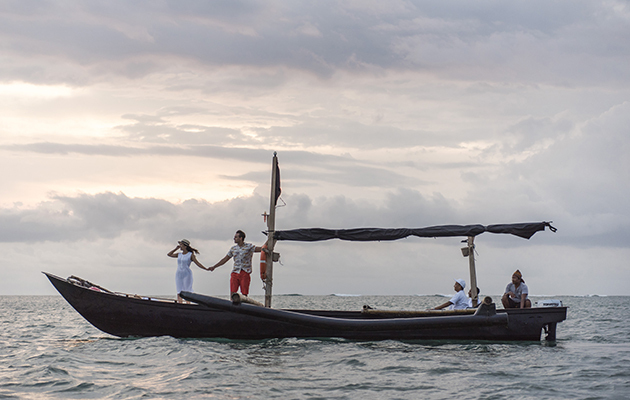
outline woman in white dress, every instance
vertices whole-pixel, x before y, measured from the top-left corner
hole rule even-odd
[[[191,263],[193,262],[201,269],[208,270],[196,259],[195,254],[199,254],[198,250],[190,246],[190,241],[183,239],[178,242],[178,246],[167,254],[170,257],[177,258],[176,286],[177,294],[177,302],[182,304],[183,300],[179,294],[183,291],[187,291],[192,292],[192,287],[193,279],[192,272],[190,268]],[[181,250],[181,253],[176,251]]]

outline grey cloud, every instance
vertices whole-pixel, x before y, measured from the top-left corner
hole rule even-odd
[[[128,156],[142,154],[148,154],[148,151],[144,149],[125,146],[107,145],[93,145],[71,144],[66,144],[46,142],[40,142],[21,145],[1,145],[0,149],[16,152],[30,152],[44,154],[59,154],[66,155],[72,153],[91,155],[114,156]],[[154,152],[160,151],[157,149],[153,149]]]
[[[524,118],[506,129],[501,135],[501,140],[494,146],[483,153],[489,154],[498,151],[504,156],[509,156],[522,154],[528,151],[537,152],[541,151],[541,149],[570,135],[575,126],[575,122],[567,118],[562,117],[554,118],[549,117],[537,118],[529,116]]]
[[[33,209],[0,209],[0,241],[13,243],[54,242],[107,239],[117,238],[127,233],[137,234],[149,241],[165,243],[184,237],[196,240],[228,240],[236,229],[244,229],[255,243],[265,240],[260,231],[265,229],[260,213],[268,207],[268,199],[256,194],[215,203],[209,203],[202,200],[189,200],[177,205],[157,199],[129,198],[123,194],[102,193],[95,195],[83,195],[75,197],[57,196]],[[462,205],[439,194],[425,196],[415,190],[398,189],[388,192],[385,202],[381,204],[339,196],[332,196],[313,199],[304,194],[282,194],[287,206],[279,208],[277,225],[279,229],[306,227],[350,228],[355,227],[416,227],[449,224],[528,222],[548,219],[550,209],[532,208],[514,213],[505,213],[499,209],[476,209],[480,204]],[[560,233],[546,238],[541,244],[587,247],[595,245],[607,247],[627,247],[627,240],[628,221],[623,225],[605,226],[599,231],[571,231],[576,225],[565,219],[559,222]],[[504,246],[521,246],[527,243],[488,238],[488,240]],[[517,201],[513,207],[522,205]]]
[[[261,224],[260,214],[268,205],[268,200],[258,195],[242,197],[211,204],[200,200],[189,200],[177,205],[157,199],[130,198],[123,194],[102,193],[95,195],[82,195],[75,197],[57,196],[33,209],[4,209],[0,214],[0,241],[8,242],[66,241],[108,239],[119,237],[124,233],[135,232],[150,240],[166,242],[175,238],[187,237],[222,240],[230,237],[234,230],[240,228],[253,233],[265,226]],[[443,198],[426,199],[417,192],[403,190],[390,195],[385,206],[379,207],[364,201],[358,201],[342,196],[335,196],[313,200],[304,194],[282,195],[288,206],[278,210],[280,225],[287,229],[305,226],[344,227],[339,225],[340,220],[351,226],[406,226],[410,224],[432,223],[437,211],[448,214],[454,212]]]
[[[350,187],[376,187],[389,188],[413,186],[427,184],[422,180],[401,174],[384,166],[375,166],[344,156],[335,156],[303,151],[282,151],[281,166],[292,166],[282,174],[283,180],[302,185],[314,185],[318,186],[331,184],[344,185]],[[0,149],[17,152],[32,152],[44,154],[59,154],[66,155],[72,153],[115,157],[146,156],[156,155],[163,156],[190,156],[237,160],[247,162],[269,165],[272,153],[267,149],[228,148],[217,146],[200,145],[188,147],[154,146],[145,148],[124,146],[102,145],[89,145],[49,143],[33,143],[25,145],[10,145],[0,146]],[[242,175],[229,177],[230,179],[245,180],[255,182],[263,182],[268,179],[267,172],[252,172]]]
[[[64,155],[72,153],[90,155],[113,156],[125,157],[139,155],[155,155],[170,156],[185,155],[203,157],[210,157],[222,159],[230,159],[247,160],[253,162],[267,162],[269,158],[269,151],[243,148],[230,148],[205,145],[188,148],[184,147],[160,146],[140,147],[136,147],[117,145],[101,145],[66,144],[46,142],[35,143],[20,145],[6,145],[0,146],[0,149],[16,152],[31,152],[45,154],[60,154]]]
[[[568,242],[573,241],[583,246],[593,245],[626,247],[630,241],[630,218],[627,211],[627,200],[630,195],[630,164],[628,134],[630,103],[623,103],[588,122],[577,131],[562,135],[547,148],[534,153],[523,160],[506,163],[503,169],[489,176],[470,171],[464,179],[474,184],[474,188],[468,195],[468,202],[480,209],[484,207],[499,215],[511,213],[520,217],[536,215],[558,222],[568,228],[561,237]]]
[[[263,7],[265,3],[257,1],[248,1],[238,0],[234,1],[228,0],[222,0],[209,2],[196,0],[183,3],[179,1],[171,0],[165,2],[166,6],[173,15],[177,16],[181,16],[192,20],[204,17],[223,21],[226,20],[232,22],[252,22],[264,12],[267,7]],[[154,2],[148,2],[150,5]]]
[[[220,159],[231,159],[256,163],[268,164],[272,153],[268,150],[264,149],[236,148],[206,145],[187,147],[161,146],[137,147],[118,145],[100,145],[66,144],[46,142],[40,142],[21,145],[0,145],[1,150],[16,152],[31,152],[43,154],[60,154],[64,155],[72,153],[90,155],[117,156],[154,155],[171,156],[184,155],[202,157],[208,157]],[[325,163],[332,160],[337,160],[341,162],[350,160],[346,158],[303,151],[285,151],[283,155],[283,163],[297,163],[301,162],[312,163]]]
[[[169,107],[164,107],[158,111],[157,116],[161,117],[172,116],[182,116],[195,115],[207,113],[207,108],[188,106],[171,106]]]
[[[414,130],[407,130],[388,125],[369,125],[353,121],[329,117],[325,119],[311,119],[292,127],[274,127],[267,129],[256,129],[257,133],[266,141],[281,143],[290,143],[303,146],[319,146],[332,143],[345,148],[364,149],[397,148],[406,148],[414,146],[430,146],[438,144],[445,146],[456,146],[462,139],[420,129]]]
[[[122,231],[133,231],[140,230],[151,231],[158,228],[153,221],[165,217],[172,217],[175,210],[173,205],[163,200],[155,199],[133,199],[122,194],[102,193],[95,195],[83,195],[76,197],[56,196],[52,198],[62,204],[65,210],[69,210],[68,216],[73,222],[78,232],[82,232],[85,237],[93,238],[98,237],[111,238],[119,236]]]
[[[569,2],[540,3],[533,6],[531,2],[481,2],[474,5],[416,2],[393,2],[385,7],[376,3],[349,4],[341,2],[301,3],[276,1],[272,2],[197,3],[111,2],[106,4],[80,3],[39,3],[26,9],[24,5],[11,2],[4,6],[0,18],[0,47],[6,53],[24,60],[25,79],[35,79],[36,57],[43,56],[61,63],[76,63],[97,76],[115,71],[132,79],[166,68],[175,60],[196,60],[208,66],[227,65],[286,67],[310,72],[328,78],[337,70],[369,71],[369,67],[430,71],[442,75],[471,79],[536,81],[557,84],[564,82],[626,82],[629,74],[624,68],[630,51],[629,33],[625,21],[627,9],[613,3]],[[17,69],[6,70],[16,78]]]
[[[132,118],[139,121],[132,125],[123,125],[116,128],[127,135],[129,139],[136,142],[184,145],[198,144],[201,145],[209,143],[217,145],[242,145],[251,141],[251,140],[239,130],[235,129],[187,124],[183,124],[174,126],[164,122],[161,118],[137,116]]]
[[[414,190],[400,188],[387,191],[385,200],[381,205],[365,200],[352,199],[342,195],[334,195],[314,200],[305,195],[291,196],[287,198],[289,216],[288,221],[282,220],[287,229],[302,226],[311,226],[337,228],[368,227],[420,227],[455,223],[464,224],[454,202],[449,200],[438,194],[427,197]]]
[[[302,182],[309,185],[336,184],[359,187],[392,187],[425,184],[421,180],[403,175],[383,167],[367,165],[350,157],[330,155],[304,151],[282,151],[282,158],[281,165],[289,165],[293,167],[282,175],[284,179]],[[163,156],[189,156],[236,160],[251,163],[257,163],[267,166],[270,162],[272,154],[271,150],[261,149],[235,148],[205,145],[185,146],[162,146],[138,147],[106,145],[94,145],[64,144],[43,142],[23,145],[3,145],[0,149],[16,152],[31,152],[43,154],[59,154],[66,155],[71,153],[117,157],[144,156],[158,155]],[[229,176],[230,179],[248,180],[256,182],[266,181],[268,177],[266,172],[253,172],[238,176]]]
[[[292,146],[305,147],[320,146],[333,143],[340,147],[351,149],[407,148],[415,146],[431,146],[435,145],[457,147],[462,139],[455,133],[439,133],[421,129],[403,129],[383,123],[367,124],[331,116],[324,118],[314,118],[303,116],[264,115],[260,112],[254,113],[250,110],[230,110],[254,117],[270,117],[295,122],[292,126],[273,126],[269,128],[251,128],[257,135],[256,140],[266,145],[283,147]],[[238,129],[186,124],[175,125],[166,119],[171,115],[186,115],[187,112],[204,114],[201,109],[188,110],[184,107],[184,111],[176,110],[160,110],[157,115],[124,115],[123,118],[136,121],[133,125],[121,125],[116,128],[127,135],[129,139],[145,142],[188,144],[205,144],[237,146],[251,144],[252,138]],[[205,110],[206,113],[214,114],[213,110]]]
[[[172,241],[176,238],[189,237],[200,239],[224,239],[233,233],[239,226],[253,231],[254,225],[249,221],[255,219],[263,208],[261,197],[240,198],[213,204],[197,200],[189,200],[179,204],[174,204],[158,199],[130,198],[121,193],[101,193],[94,195],[82,195],[75,197],[55,196],[33,209],[5,209],[0,211],[0,241],[9,242],[75,241],[80,240],[92,241],[103,238],[109,239],[119,237],[124,233],[140,233],[148,240],[164,242]]]
[[[312,163],[304,162],[300,165],[291,162],[285,163],[287,157],[283,154],[283,164],[292,165],[291,169],[282,172],[282,180],[297,186],[317,186],[324,187],[328,185],[342,185],[348,187],[368,187],[388,189],[400,187],[414,186],[427,184],[422,180],[403,175],[389,169],[349,162],[343,158],[323,163]],[[255,182],[262,182],[268,179],[268,174],[265,170],[260,172],[252,172],[238,176],[227,176],[223,177],[235,180],[245,180]]]
[[[122,194],[105,193],[92,196],[86,195],[75,197],[53,196],[50,201],[42,203],[35,209],[6,209],[1,211],[2,227],[0,234],[0,239],[4,242],[59,241],[94,240],[100,238],[111,238],[119,236],[123,230],[138,230],[149,221],[163,213],[172,213],[172,206],[167,201],[152,199],[131,199]]]
[[[160,117],[158,116],[146,115],[126,114],[121,116],[122,119],[126,119],[136,121],[140,123],[149,123],[153,124],[158,123],[162,123],[166,122]]]
[[[531,170],[525,170],[523,175],[539,178],[549,192],[565,194],[563,205],[573,213],[582,214],[591,210],[603,214],[613,213],[623,220],[628,220],[626,203],[630,193],[630,188],[627,184],[630,180],[630,146],[628,139],[630,132],[630,103],[626,102],[591,120],[575,135],[566,137],[554,145],[549,151],[530,160],[528,164],[540,163],[542,167],[536,170],[536,174],[544,173],[544,177],[533,175]]]

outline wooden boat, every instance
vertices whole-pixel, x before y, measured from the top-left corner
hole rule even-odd
[[[269,214],[264,214],[267,219],[269,253],[265,286],[265,306],[243,302],[240,296],[233,297],[233,301],[183,291],[180,296],[194,303],[181,304],[174,301],[112,292],[90,282],[74,276],[66,279],[44,272],[52,284],[76,311],[97,328],[114,336],[125,337],[171,336],[181,338],[220,338],[246,340],[295,337],[302,338],[343,338],[353,340],[473,340],[509,341],[540,340],[543,331],[547,340],[555,340],[557,324],[566,319],[567,308],[560,306],[523,309],[498,309],[488,297],[477,308],[453,311],[378,311],[365,306],[363,310],[350,311],[279,309],[271,308],[271,293],[273,278],[273,262],[278,259],[273,250],[277,241],[314,241],[335,239],[361,241],[380,241],[395,240],[410,236],[425,237],[467,237],[467,245],[461,251],[469,260],[471,282],[475,304],[477,300],[474,255],[474,238],[485,232],[513,235],[528,239],[534,234],[547,228],[556,231],[548,222],[492,225],[453,225],[416,228],[383,229],[377,228],[336,229],[311,228],[280,231],[275,230],[275,207],[280,194],[279,171],[275,153],[272,168],[272,184]]]
[[[555,340],[556,324],[566,319],[567,307],[552,307],[521,309],[496,310],[494,304],[482,304],[476,309],[457,311],[394,312],[381,312],[377,310],[343,311],[317,310],[280,310],[206,296],[194,293],[183,292],[181,296],[195,303],[183,304],[173,301],[111,292],[89,282],[75,277],[65,279],[45,272],[49,280],[74,309],[95,327],[114,336],[127,337],[171,336],[181,338],[220,338],[246,340],[295,337],[302,338],[342,338],[356,340],[426,340],[430,339],[447,340],[491,340],[495,341],[540,340],[542,330],[546,332],[546,340]]]

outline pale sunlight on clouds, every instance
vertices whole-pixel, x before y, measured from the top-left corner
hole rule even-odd
[[[50,99],[73,96],[77,92],[75,89],[62,85],[39,85],[22,82],[12,82],[10,83],[0,84],[0,96],[5,99],[0,99],[0,101],[20,100],[24,98],[31,99]]]

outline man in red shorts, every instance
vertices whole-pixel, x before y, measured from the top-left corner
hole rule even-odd
[[[212,271],[227,262],[230,258],[234,257],[234,265],[230,279],[230,289],[231,293],[237,293],[240,286],[242,295],[247,296],[249,292],[250,280],[250,275],[252,272],[252,260],[254,252],[261,252],[262,248],[249,243],[244,242],[246,236],[243,231],[239,230],[235,233],[234,240],[235,245],[228,251],[227,255],[208,270]]]

